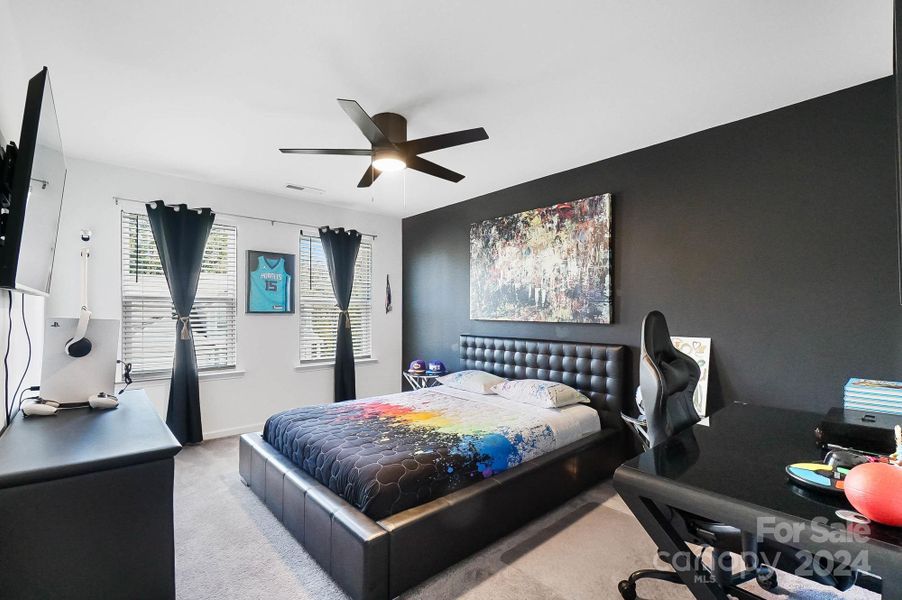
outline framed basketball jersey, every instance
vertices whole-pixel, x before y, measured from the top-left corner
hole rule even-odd
[[[279,314],[294,313],[294,290],[295,256],[291,254],[268,252],[249,250],[247,254],[247,296],[246,313]]]

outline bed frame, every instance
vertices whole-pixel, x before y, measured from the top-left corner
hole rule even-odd
[[[530,378],[562,382],[583,392],[598,411],[603,425],[600,432],[440,498],[375,522],[284,457],[256,433],[241,435],[239,452],[239,475],[325,571],[355,600],[390,599],[527,523],[613,473],[625,458],[624,431],[620,415],[625,389],[626,348],[621,346],[462,335],[460,339],[460,369],[481,369],[512,379]]]

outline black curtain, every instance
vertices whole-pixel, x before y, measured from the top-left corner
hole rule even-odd
[[[357,230],[332,229],[328,227],[320,227],[319,233],[329,271],[336,302],[340,311],[337,325],[334,376],[334,400],[337,402],[356,398],[355,366],[351,325],[348,311],[353,285],[356,260],[362,236]]]
[[[195,300],[205,246],[216,215],[209,208],[199,209],[189,209],[186,205],[166,206],[160,201],[147,204],[148,217],[177,316],[175,350],[169,395],[166,423],[180,443],[197,443],[203,441],[197,363],[189,316]]]

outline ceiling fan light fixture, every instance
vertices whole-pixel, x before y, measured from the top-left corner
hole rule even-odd
[[[339,105],[370,143],[370,148],[366,149],[279,148],[283,154],[366,156],[371,157],[371,162],[358,183],[357,188],[369,188],[382,172],[399,171],[406,169],[415,170],[434,177],[455,183],[463,180],[465,176],[423,158],[421,154],[485,140],[489,137],[484,128],[480,127],[424,137],[412,140],[407,138],[407,119],[400,114],[388,112],[379,113],[370,117],[357,101],[347,99],[338,99]]]
[[[405,169],[407,165],[401,154],[395,150],[390,149],[384,150],[376,150],[373,159],[372,164],[374,168],[382,172],[388,172],[399,171]]]

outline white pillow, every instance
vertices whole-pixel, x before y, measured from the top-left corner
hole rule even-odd
[[[511,400],[545,408],[558,408],[579,403],[590,403],[589,399],[576,390],[564,384],[543,380],[528,379],[522,380],[506,381],[493,386],[492,390],[498,395]]]
[[[455,372],[438,378],[438,382],[445,386],[486,395],[493,394],[492,386],[505,382],[504,378],[495,375],[484,371],[476,370],[465,370],[463,371]]]

